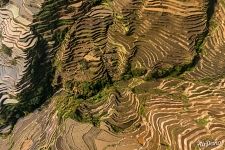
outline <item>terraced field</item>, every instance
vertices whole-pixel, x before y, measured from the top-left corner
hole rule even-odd
[[[224,76],[225,62],[224,51],[225,11],[225,0],[219,0],[120,0],[22,0],[0,0],[0,150],[47,150],[149,150],[225,150],[225,80]]]
[[[38,13],[39,8],[37,2],[34,8],[30,10],[26,5],[33,2],[29,2],[25,5],[24,2],[13,1],[9,1],[8,5],[3,5],[0,9],[0,69],[0,109],[4,111],[5,107],[15,105],[19,102],[17,97],[20,92],[23,91],[26,87],[30,86],[30,82],[24,83],[25,86],[20,86],[20,83],[26,71],[30,67],[29,59],[27,55],[27,50],[33,48],[36,44],[38,40],[38,37],[34,35],[30,27],[32,23],[34,13]],[[2,131],[6,133],[11,125],[6,127],[7,128]],[[2,115],[6,118],[3,111]]]

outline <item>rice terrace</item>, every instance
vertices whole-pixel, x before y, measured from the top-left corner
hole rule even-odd
[[[225,150],[225,0],[0,0],[0,150]]]

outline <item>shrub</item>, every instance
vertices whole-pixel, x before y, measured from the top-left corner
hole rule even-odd
[[[147,73],[147,70],[142,68],[137,68],[133,70],[131,70],[131,73],[134,78],[135,77],[141,76]]]
[[[206,126],[208,122],[209,122],[207,118],[203,118],[195,120],[196,124],[200,126]]]
[[[3,53],[4,53],[9,56],[11,57],[12,55],[12,50],[6,46],[7,45],[2,44],[2,49]]]

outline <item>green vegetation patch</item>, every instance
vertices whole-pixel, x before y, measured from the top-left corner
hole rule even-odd
[[[114,93],[116,89],[114,89],[116,88],[112,86],[110,87],[106,87],[102,90],[92,97],[86,100],[88,102],[93,104],[98,103],[98,102],[107,100],[109,96],[113,91]]]
[[[144,79],[147,81],[154,80],[167,77],[176,77],[182,74],[186,71],[188,71],[192,69],[194,65],[197,61],[197,58],[193,58],[192,62],[190,63],[185,64],[181,65],[173,65],[175,66],[170,65],[168,68],[168,66],[154,69],[152,72],[147,75],[146,75]]]
[[[225,9],[225,0],[219,0],[219,1],[222,5]]]
[[[88,69],[89,68],[88,63],[85,59],[81,59],[83,60],[79,61],[79,65],[81,70],[83,71]]]
[[[161,142],[160,144],[162,148],[163,149],[168,150],[172,150],[171,146],[168,144],[164,142]]]
[[[5,120],[1,118],[0,119],[0,126],[5,124]]]
[[[87,122],[91,123],[95,126],[99,126],[100,124],[100,119],[102,115],[104,115],[105,114],[100,114],[94,115],[90,113],[88,109],[85,111],[84,112],[80,110],[80,107],[77,107],[76,111],[75,109],[74,117],[75,119],[81,122]],[[111,87],[106,87],[102,90],[100,91],[95,95],[85,100],[82,99],[80,104],[82,105],[82,102],[90,104],[95,104],[99,102],[106,101],[108,98],[110,94],[111,93],[115,91],[115,89],[112,85]]]
[[[147,69],[143,68],[138,68],[132,69],[129,67],[128,66],[127,72],[122,75],[121,79],[124,80],[128,80],[132,78],[139,77],[145,75],[147,73]]]
[[[216,81],[225,77],[224,75],[217,75],[219,76],[208,77],[201,79],[192,81],[194,82],[202,84],[204,84],[208,85]]]
[[[138,114],[145,117],[147,112],[146,111],[146,99],[142,99],[141,101],[140,99],[140,104],[138,113],[140,113]]]
[[[68,33],[68,28],[65,28],[65,29],[61,31],[62,30],[56,31],[54,33],[53,38],[56,42],[56,45],[61,44],[59,43],[63,43],[62,42],[65,38],[67,31]],[[62,25],[61,26],[68,24],[67,23],[69,24],[68,21],[62,20],[58,20],[59,23],[60,21],[60,25],[58,25],[58,26]]]
[[[188,103],[188,99],[189,100],[187,96],[180,91],[175,93],[170,93],[167,91],[156,88],[149,87],[149,88],[145,86],[137,86],[131,89],[133,93],[137,94],[141,94],[140,97],[140,98],[145,100],[146,93],[150,97],[154,95],[165,96],[175,101],[181,101],[185,106],[183,107],[187,107]],[[141,105],[140,107],[142,107]]]
[[[132,68],[131,73],[133,77],[138,77],[146,74],[147,72],[147,70],[143,68],[135,68],[137,69],[133,69]]]
[[[83,99],[78,99],[72,95],[68,93],[63,92],[58,96],[57,96],[53,99],[56,100],[57,103],[56,104],[57,114],[60,120],[64,120],[68,118],[74,119],[80,122],[87,122],[91,123],[95,126],[98,126],[100,122],[99,119],[99,118],[88,115],[84,115],[79,109],[83,101]]]
[[[112,129],[115,133],[118,133],[123,131],[123,129],[119,127],[114,125],[110,125]]]
[[[11,57],[12,55],[12,49],[8,48],[6,45],[2,44],[2,46],[1,51],[5,54]]]
[[[17,63],[16,59],[12,59],[10,62],[12,66],[13,64],[13,66],[17,65]]]
[[[215,30],[218,26],[218,24],[215,19],[211,19],[209,23],[210,29],[211,32]]]
[[[81,109],[76,109],[74,115],[74,119],[75,119],[80,122],[89,123],[90,123],[97,127],[100,125],[100,116],[95,116],[88,114],[84,114],[79,110]]]
[[[181,93],[170,93],[169,95],[172,99],[181,101],[185,104],[189,103],[188,102],[188,97],[185,95]]]
[[[64,86],[67,92],[68,92],[75,95],[78,99],[83,99],[85,100],[95,95],[99,92],[106,87],[110,87],[111,85],[111,80],[107,77],[94,81],[85,81],[81,82],[75,81],[65,81]]]
[[[200,80],[197,80],[197,82],[205,84],[209,84],[213,82],[214,80],[215,82],[215,78],[204,78]]]
[[[74,118],[74,114],[76,110],[76,109],[79,105],[81,102],[81,100],[77,99],[72,96],[65,93],[63,93],[60,95],[55,97],[54,99],[57,101],[56,106],[59,118],[62,119],[70,118]]]
[[[90,104],[94,104],[99,102],[107,100],[110,94],[114,89],[113,87],[107,88],[109,87],[105,87],[103,90],[99,91],[96,95],[92,96],[87,99],[78,98],[77,96],[66,91],[59,95],[54,98],[57,102],[57,109],[60,120],[62,119],[71,118],[76,120],[80,122],[84,122],[93,124],[95,126],[99,126],[100,124],[100,117],[105,114],[93,115],[91,114],[89,109],[87,108],[83,109],[84,104],[86,103]],[[89,83],[88,85],[84,85],[89,87]]]
[[[131,89],[133,93],[138,94],[142,94],[146,93],[151,94],[162,95],[168,93],[165,91],[157,88],[153,88],[149,87],[149,88],[144,87],[139,86],[135,87]]]
[[[207,117],[203,117],[205,118],[196,119],[195,122],[196,124],[203,127],[206,126],[209,121]]]

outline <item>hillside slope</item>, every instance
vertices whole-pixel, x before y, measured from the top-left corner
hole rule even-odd
[[[51,0],[28,0],[24,1],[10,0],[8,1],[0,1],[0,126],[0,149],[25,150],[50,149],[57,150],[102,150],[106,149],[125,150],[141,149],[152,150],[185,150],[210,149],[225,150],[225,80],[224,76],[225,60],[224,54],[225,46],[224,30],[225,26],[225,1],[221,0],[181,0]],[[199,143],[208,141],[213,141],[217,144],[204,147]]]

